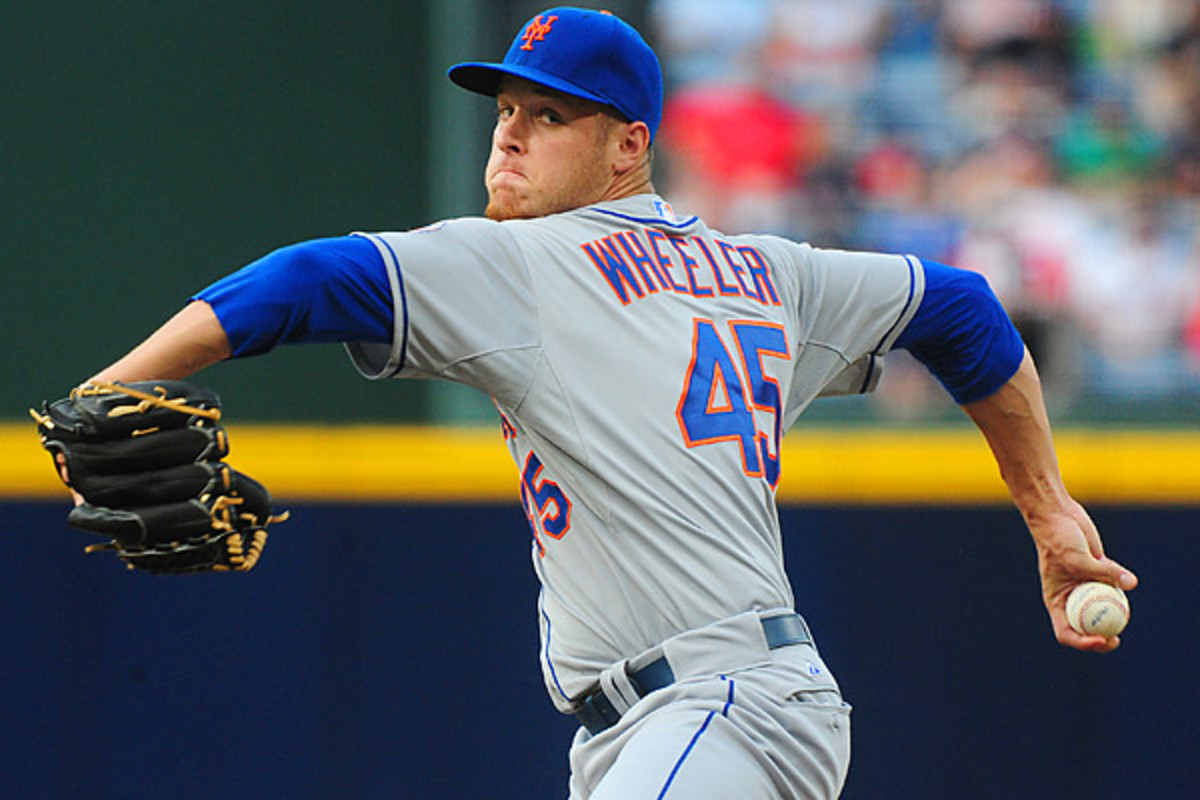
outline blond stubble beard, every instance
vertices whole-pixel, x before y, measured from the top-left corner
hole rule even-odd
[[[531,187],[535,193],[529,196],[504,187],[495,193],[489,189],[489,198],[484,213],[487,218],[496,221],[537,218],[580,208],[601,201],[613,176],[605,163],[604,155],[615,120],[603,118],[592,151],[572,162],[575,166],[570,175],[551,189]]]

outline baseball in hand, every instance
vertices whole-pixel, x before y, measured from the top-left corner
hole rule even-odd
[[[1069,623],[1074,630],[1082,634],[1110,637],[1119,634],[1125,627],[1130,617],[1130,607],[1127,597],[1121,589],[1105,583],[1097,582],[1085,582],[1075,587],[1068,596],[1066,604],[1066,614]]]

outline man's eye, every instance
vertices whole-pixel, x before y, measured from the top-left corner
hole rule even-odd
[[[506,119],[512,115],[513,111],[511,107],[506,106],[502,106],[497,109],[497,117],[500,119]]]
[[[543,109],[538,113],[538,117],[544,122],[552,124],[557,124],[562,122],[562,118],[554,109]]]

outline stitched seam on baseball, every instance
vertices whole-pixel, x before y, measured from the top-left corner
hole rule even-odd
[[[1078,629],[1086,631],[1090,608],[1098,603],[1111,603],[1119,609],[1127,620],[1129,616],[1129,609],[1127,604],[1122,602],[1119,595],[1104,593],[1094,592],[1080,604],[1076,612],[1074,621],[1078,624]]]

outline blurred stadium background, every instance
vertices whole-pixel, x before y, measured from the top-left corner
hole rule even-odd
[[[108,2],[10,0],[0,5],[0,252],[7,280],[2,317],[10,347],[0,362],[0,523],[6,539],[5,642],[0,660],[3,797],[563,797],[570,725],[555,715],[539,690],[527,536],[488,399],[469,389],[426,382],[362,382],[337,347],[307,347],[213,368],[200,376],[226,399],[237,463],[300,513],[274,536],[264,562],[248,577],[161,581],[85,557],[24,412],[119,356],[203,285],[285,243],[357,230],[402,229],[479,210],[491,108],[443,79],[450,62],[501,55],[514,30],[546,4],[511,0]],[[1200,465],[1200,2],[1170,0],[612,0],[601,4],[637,24],[662,54],[669,92],[655,180],[674,205],[730,232],[769,230],[825,246],[910,252],[987,274],[1040,361],[1068,482],[1095,511],[1112,553],[1142,574],[1126,646],[1104,659],[1060,651],[1050,638],[1038,600],[1031,555],[978,435],[919,367],[893,355],[877,396],[817,403],[788,439],[781,498],[798,601],[855,706],[856,755],[845,797],[1189,797],[1199,783],[1191,721],[1200,710],[1189,645]]]

